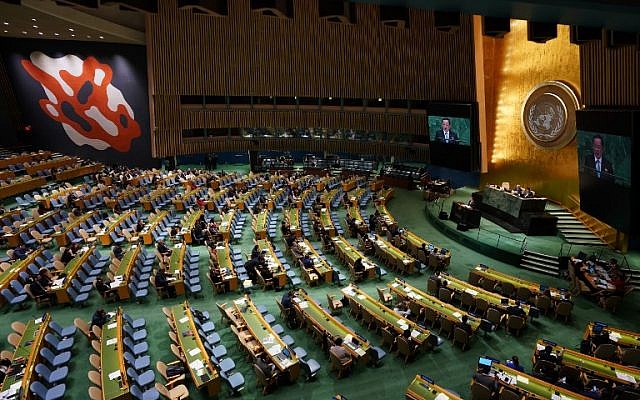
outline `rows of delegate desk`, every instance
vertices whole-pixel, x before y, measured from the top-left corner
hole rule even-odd
[[[359,298],[356,296],[364,296],[364,294],[360,294],[355,296],[357,297],[355,298]],[[402,328],[406,325],[402,325],[402,326],[399,327]],[[345,295],[347,294],[346,292]],[[361,298],[360,300],[362,300]],[[383,319],[384,321],[384,318]]]

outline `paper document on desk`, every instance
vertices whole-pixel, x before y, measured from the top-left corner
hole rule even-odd
[[[536,349],[537,351],[541,351],[545,349],[545,346],[539,343],[536,344]]]
[[[392,283],[391,286],[395,288],[396,287],[400,286],[400,284],[396,282]]]
[[[183,316],[185,317],[180,318],[179,323],[183,324],[189,321],[189,320],[188,316]]]
[[[194,356],[195,356],[201,352],[201,351],[198,347],[194,348],[189,351],[189,355],[193,357]]]
[[[353,350],[360,356],[363,356],[367,353],[361,348],[359,347]]]
[[[108,346],[115,345],[117,342],[117,338],[112,338],[108,340],[104,343]]]
[[[621,337],[621,335],[617,332],[610,332],[609,335],[610,340],[615,341],[613,342],[618,342]]]
[[[620,379],[633,384],[636,384],[636,379],[632,376],[626,373],[618,371],[616,371],[616,376]]]
[[[529,379],[525,376],[521,375],[517,375],[516,377],[517,381],[521,382],[525,384],[529,384]]]
[[[106,327],[109,329],[115,329],[117,327],[117,323],[115,322],[111,323]]]
[[[404,290],[406,292],[411,292],[412,289],[408,287],[404,287],[403,291]]]
[[[367,297],[361,294],[356,296],[358,297],[356,298],[363,300]]]
[[[453,316],[457,319],[460,319],[462,316],[462,314],[458,312],[455,312],[451,315]]]
[[[443,393],[439,393],[434,399],[435,400],[448,400],[449,398],[450,397]]]
[[[278,344],[276,344],[274,345],[268,349],[268,353],[272,356],[276,356],[275,355],[280,353],[282,349],[280,345]]]
[[[299,306],[303,309],[305,309],[309,307],[308,303],[307,301],[303,301],[299,303]]]
[[[199,370],[205,367],[201,359],[197,359],[188,364],[192,370]]]
[[[477,291],[469,288],[465,289],[465,291],[466,292],[472,295],[472,296],[476,296],[478,293]]]
[[[109,381],[110,380],[114,380],[119,378],[120,376],[121,378],[121,372],[119,369],[108,374]]]
[[[420,332],[414,329],[413,331],[412,329],[411,336],[413,338],[417,338],[420,334]]]

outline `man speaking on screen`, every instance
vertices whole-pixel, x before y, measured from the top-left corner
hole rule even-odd
[[[459,141],[458,134],[451,129],[451,122],[449,118],[442,118],[441,126],[441,130],[438,130],[435,137],[436,141],[449,144],[457,144]]]
[[[584,165],[588,172],[599,179],[610,181],[614,181],[614,171],[611,162],[603,157],[604,144],[602,136],[598,135],[594,135],[592,139],[592,153],[585,156]]]

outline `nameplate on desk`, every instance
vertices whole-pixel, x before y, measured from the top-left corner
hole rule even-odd
[[[121,377],[121,372],[119,369],[108,374],[108,376],[109,380],[113,380],[117,379]]]
[[[616,371],[616,376],[620,379],[630,383],[635,384],[637,383],[635,378],[632,376],[626,373],[618,371]]]

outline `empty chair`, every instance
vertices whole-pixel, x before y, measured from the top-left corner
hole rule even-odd
[[[81,304],[87,301],[89,297],[89,293],[79,293],[72,287],[67,287],[67,292],[73,304]]]
[[[131,352],[125,351],[123,357],[127,362],[129,366],[133,367],[136,371],[141,372],[149,368],[150,364],[150,357],[147,355],[141,356],[136,358]]]
[[[60,340],[54,335],[50,333],[46,333],[44,340],[54,349],[56,353],[58,353],[69,350],[73,347],[74,342],[73,338],[67,338]]]
[[[31,382],[30,388],[31,392],[35,394],[39,399],[44,400],[55,400],[63,398],[65,393],[66,387],[64,384],[59,384],[53,387],[48,388],[39,381]]]
[[[242,374],[238,372],[236,372],[230,375],[223,371],[219,371],[220,378],[225,382],[226,382],[228,386],[231,391],[232,396],[238,394],[244,387],[245,382],[244,378]]]
[[[133,368],[129,367],[127,370],[127,376],[135,381],[136,384],[142,388],[145,389],[153,385],[155,381],[155,376],[154,371],[150,369],[140,374]]]
[[[155,383],[155,388],[160,394],[162,396],[167,399],[174,400],[180,400],[189,398],[189,393],[188,388],[184,385],[179,385],[173,388],[169,389],[165,386],[158,382]]]
[[[5,299],[10,306],[18,306],[23,304],[28,297],[29,296],[25,293],[26,294],[17,295],[17,296],[9,289],[6,288],[1,290],[0,293]]]
[[[470,340],[470,334],[463,329],[458,327],[457,326],[454,330],[453,344],[460,344],[463,351],[469,346]]]
[[[64,366],[53,370],[51,370],[45,365],[39,362],[35,367],[35,371],[41,379],[42,379],[50,386],[55,385],[63,381],[68,375],[68,367]]]
[[[66,365],[70,360],[71,356],[71,352],[67,351],[57,354],[53,353],[48,347],[44,347],[40,349],[40,354],[48,364],[50,367],[57,368]]]

